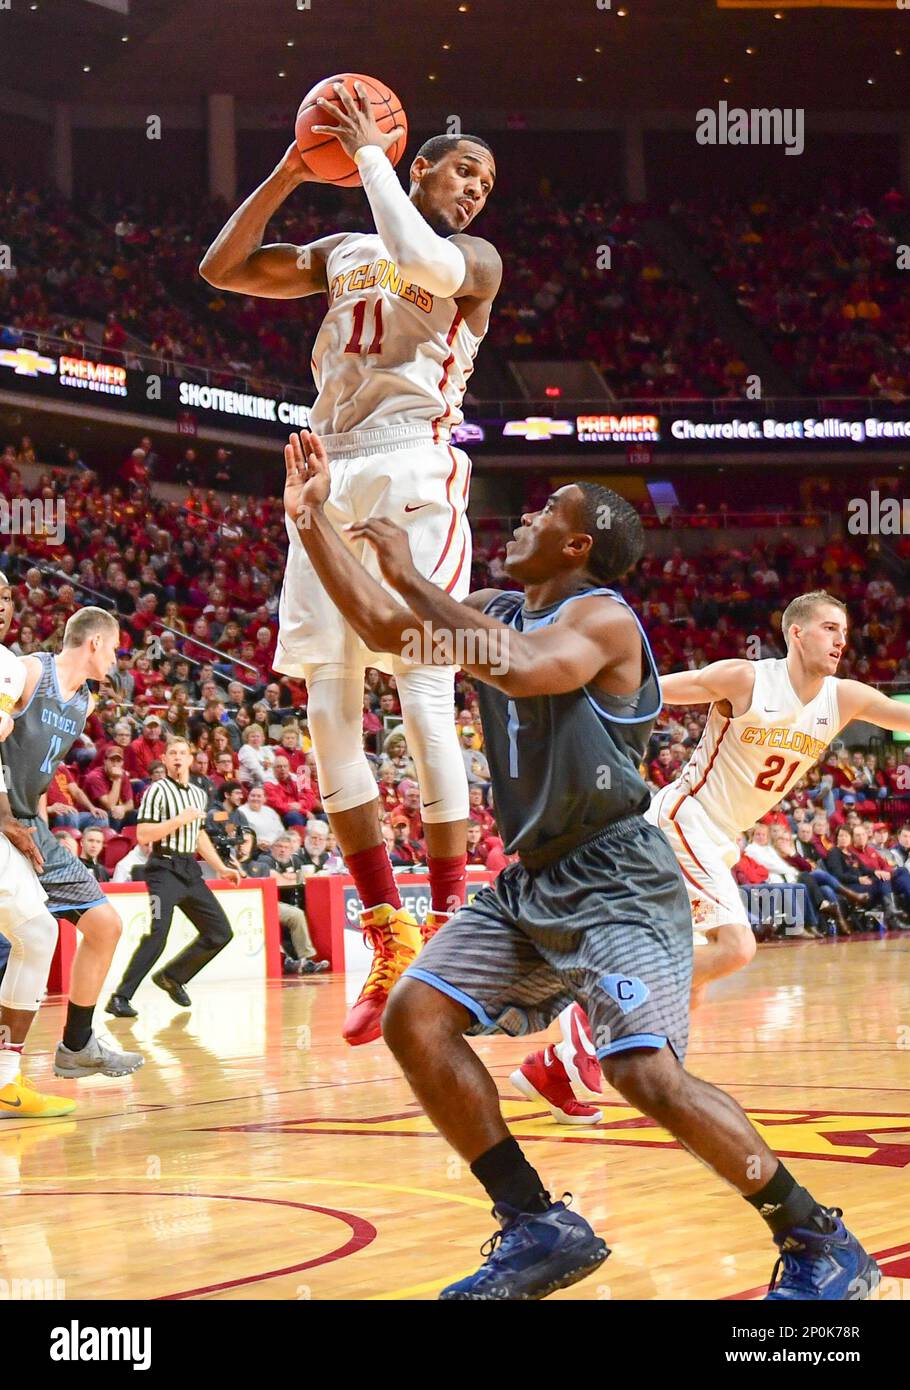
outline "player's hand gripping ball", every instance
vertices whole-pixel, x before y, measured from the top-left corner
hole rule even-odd
[[[408,130],[407,119],[399,98],[384,83],[362,74],[342,73],[319,82],[305,96],[298,111],[295,127],[296,144],[303,160],[318,181],[344,187],[360,186],[361,177],[352,155],[363,144],[373,144],[384,150],[394,167],[405,151]]]

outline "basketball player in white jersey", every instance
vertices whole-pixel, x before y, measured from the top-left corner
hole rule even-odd
[[[888,730],[910,732],[910,707],[863,683],[834,675],[847,643],[847,613],[844,604],[823,590],[792,599],[781,619],[788,654],[782,659],[718,661],[699,671],[679,672],[660,677],[663,703],[681,706],[710,704],[703,735],[678,779],[658,791],[645,815],[670,841],[689,893],[695,932],[708,939],[694,953],[692,1004],[697,1006],[708,983],[745,967],[756,953],[755,939],[731,869],[740,856],[735,840],[769,812],[823,755],[831,741],[851,720],[862,719]],[[524,1095],[544,1100],[561,1123],[590,1123],[598,1117],[592,1102],[602,1091],[596,1057],[601,1040],[592,1039],[584,1016],[574,1004],[560,1016],[562,1042],[528,1058],[511,1080]]]
[[[0,752],[0,932],[10,943],[10,952],[0,989],[0,1119],[46,1118],[68,1114],[75,1108],[75,1102],[66,1098],[47,1096],[34,1091],[21,1077],[21,1060],[26,1037],[42,1002],[58,936],[58,924],[46,907],[47,895],[35,874],[42,861],[30,831],[16,820],[11,812]],[[0,745],[13,730],[13,711],[23,691],[27,673],[25,664],[4,645],[0,645]],[[4,642],[13,617],[13,592],[5,576],[0,573],[0,643]]]
[[[335,137],[358,166],[377,231],[339,232],[305,246],[261,244],[268,220],[297,186],[315,180],[293,144],[270,177],[242,204],[213,243],[199,267],[204,279],[222,289],[280,299],[325,293],[329,305],[313,349],[312,368],[319,394],[310,416],[331,460],[332,487],[325,513],[337,529],[379,513],[406,529],[417,568],[458,600],[469,592],[471,539],[466,517],[471,460],[450,444],[451,429],[462,420],[461,402],[501,279],[501,261],[493,245],[465,232],[484,207],[496,177],[491,149],[476,136],[438,136],[424,143],[410,167],[410,193],[406,194],[384,152],[403,132],[379,130],[362,86],[357,101],[338,83],[341,106],[323,102],[329,124],[313,128]],[[416,651],[416,660],[369,651],[326,595],[307,557],[294,522],[286,518],[290,547],[279,612],[280,628],[274,670],[307,680],[308,712],[322,799],[364,907],[363,932],[374,950],[373,968],[343,1030],[352,1045],[377,1039],[387,993],[422,944],[464,899],[468,788],[453,718],[455,668],[432,665],[433,654]],[[395,674],[408,746],[418,769],[432,903],[423,932],[402,908],[379,825],[377,790],[362,744],[363,677],[367,664]],[[356,556],[383,583],[373,548],[359,541]]]

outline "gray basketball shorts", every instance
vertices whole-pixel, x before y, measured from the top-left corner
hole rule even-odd
[[[47,894],[46,908],[52,915],[65,916],[73,921],[90,908],[108,901],[98,882],[82,862],[65,849],[41,817],[19,817],[23,825],[34,827],[34,838],[44,860],[43,868],[37,878]]]
[[[531,872],[519,862],[507,867],[433,937],[402,977],[420,980],[461,1003],[476,1020],[464,1031],[471,1036],[501,1031],[513,1037],[541,1031],[572,1001],[579,1003],[589,1017],[598,1058],[635,1048],[659,1048],[668,1042],[681,1062],[687,1048],[693,941],[689,899],[673,851],[662,832],[637,815],[620,820],[545,868]]]

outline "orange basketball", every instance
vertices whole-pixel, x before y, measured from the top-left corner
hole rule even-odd
[[[385,133],[399,125],[405,132],[388,148],[387,155],[393,165],[397,165],[405,149],[407,138],[407,119],[399,98],[384,83],[361,73],[342,73],[319,82],[305,96],[298,110],[295,126],[296,143],[305,163],[322,181],[344,187],[360,186],[361,182],[360,171],[335,137],[322,132],[312,132],[313,125],[333,125],[332,113],[315,103],[321,96],[341,108],[342,103],[334,88],[335,83],[342,82],[356,100],[357,94],[354,84],[359,81],[366,88],[377,123]]]

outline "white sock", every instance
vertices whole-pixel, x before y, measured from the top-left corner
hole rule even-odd
[[[0,1047],[0,1089],[13,1082],[21,1069],[23,1044],[7,1044]]]

